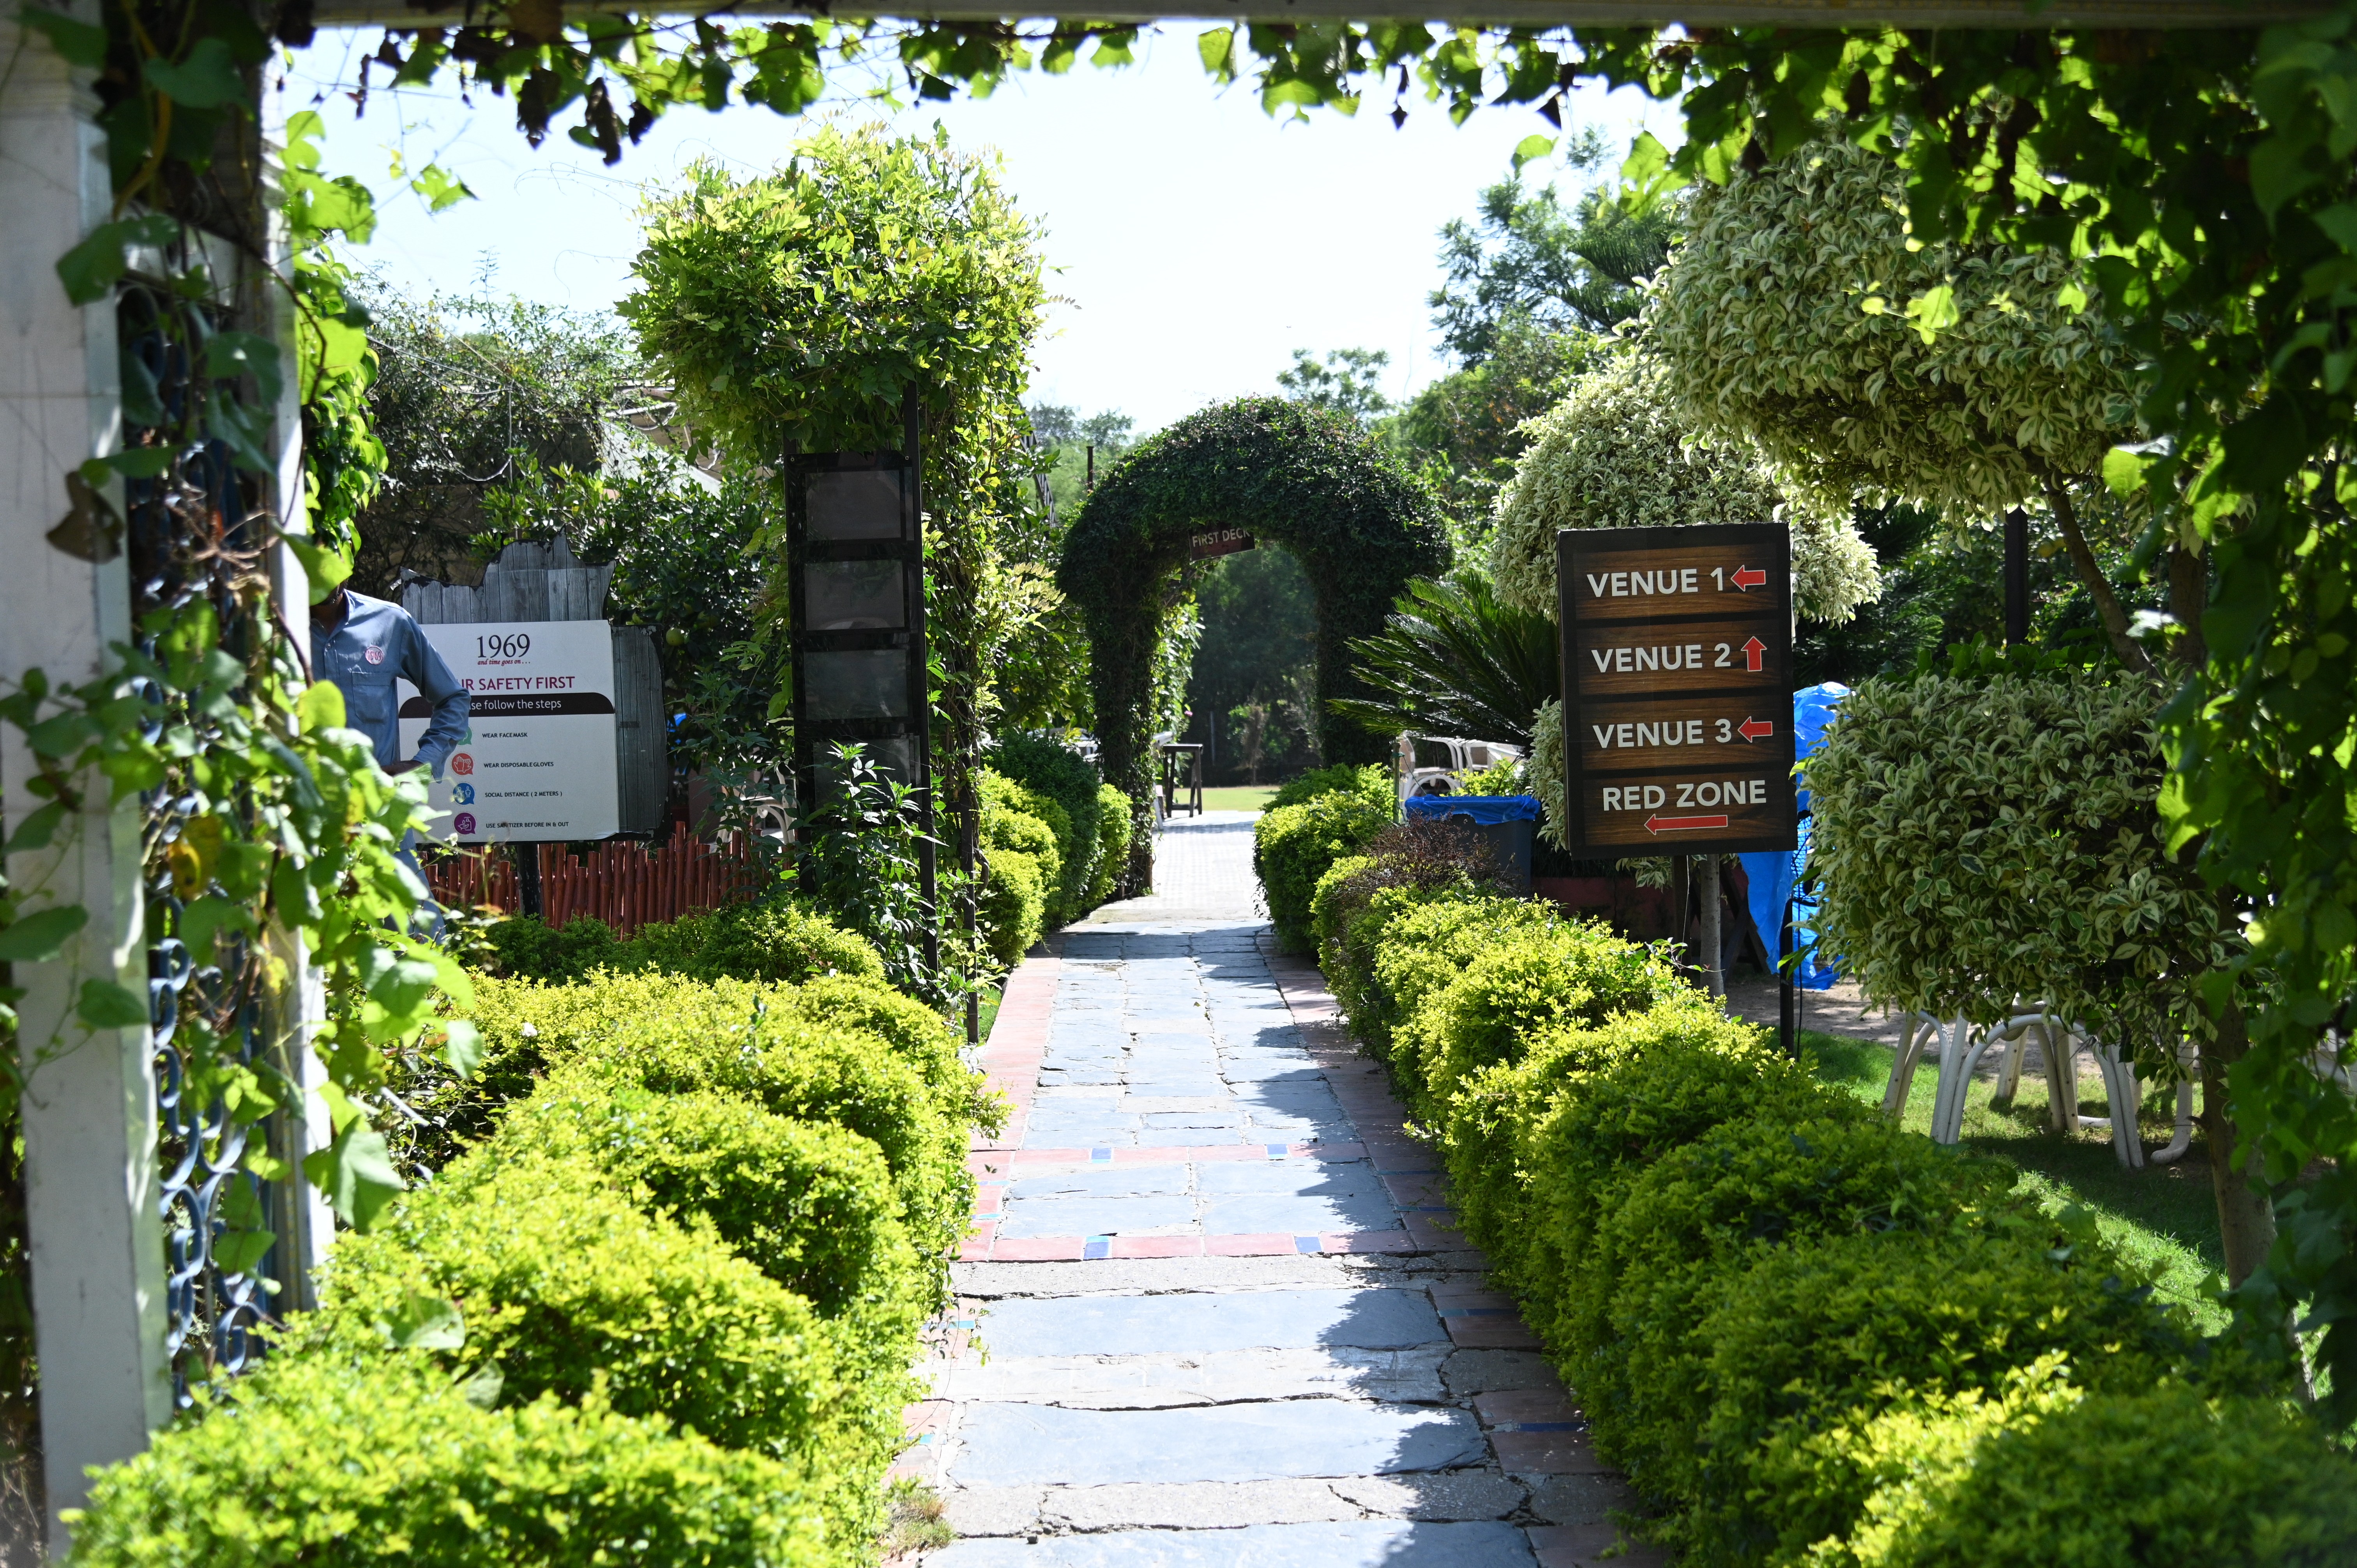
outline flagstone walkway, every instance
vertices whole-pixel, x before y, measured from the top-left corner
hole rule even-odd
[[[1507,1299],[1486,1289],[1483,1259],[1454,1231],[1435,1158],[1409,1135],[1380,1069],[1355,1050],[1313,965],[1275,953],[1251,868],[1251,816],[1220,812],[1173,823],[1159,841],[1157,897],[1103,907],[1012,976],[983,1062],[1017,1109],[1004,1137],[972,1156],[983,1194],[956,1283],[960,1306],[931,1367],[935,1397],[910,1412],[916,1441],[898,1467],[937,1487],[960,1541],[924,1556],[931,1568],[1586,1568],[1620,1541],[1607,1511],[1631,1506],[1624,1484],[1591,1456],[1578,1416]],[[1630,1568],[1660,1561],[1642,1550],[1604,1561]]]

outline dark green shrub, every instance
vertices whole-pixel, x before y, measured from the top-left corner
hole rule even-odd
[[[577,981],[600,967],[611,967],[621,940],[606,922],[586,916],[576,916],[561,928],[552,929],[536,915],[520,915],[493,921],[482,929],[483,939],[492,950],[495,972],[501,975],[564,982]]]
[[[471,1016],[481,1031],[483,1059],[473,1076],[461,1081],[435,1056],[424,1053],[397,1063],[391,1086],[412,1113],[389,1120],[384,1130],[404,1171],[437,1170],[492,1130],[501,1108],[529,1094],[546,1071],[629,1026],[677,1011],[716,1028],[727,1028],[759,1012],[813,1027],[874,1036],[921,1077],[942,1113],[986,1127],[997,1126],[1005,1111],[979,1075],[965,1068],[945,1024],[921,1004],[877,982],[834,975],[791,985],[726,980],[698,982],[656,971],[608,972],[583,984],[561,985],[478,976]]]
[[[1370,842],[1363,854],[1337,860],[1320,879],[1311,897],[1312,925],[1319,960],[1343,1011],[1361,1037],[1388,1047],[1390,1024],[1372,982],[1375,959],[1392,915],[1420,904],[1465,901],[1510,894],[1500,866],[1480,840],[1461,825],[1429,818],[1407,818]]]
[[[1609,1299],[1579,1295],[1576,1283],[1591,1269],[1598,1226],[1609,1217],[1610,1196],[1623,1180],[1724,1122],[1756,1115],[1796,1121],[1840,1112],[1848,1104],[1778,1051],[1767,1030],[1724,1015],[1706,996],[1691,993],[1644,1012],[1614,1018],[1597,1027],[1559,1030],[1531,1043],[1521,1063],[1490,1069],[1469,1080],[1450,1108],[1444,1147],[1452,1187],[1468,1234],[1490,1252],[1494,1270],[1520,1296],[1525,1319],[1553,1347],[1583,1342],[1581,1315],[1602,1312]]]
[[[608,1182],[594,1160],[576,1155],[496,1162],[471,1155],[404,1202],[392,1224],[340,1239],[322,1275],[320,1309],[294,1317],[287,1342],[294,1353],[390,1351],[387,1326],[401,1322],[414,1296],[448,1300],[465,1316],[466,1340],[452,1367],[497,1364],[510,1404],[549,1393],[575,1406],[600,1390],[623,1414],[663,1416],[725,1447],[752,1449],[822,1466],[862,1447],[865,1391],[845,1386],[831,1334],[810,1305],[734,1254],[708,1221],[691,1216],[678,1222],[647,1215]]]
[[[671,1093],[716,1090],[748,1095],[771,1112],[798,1121],[842,1125],[877,1144],[888,1163],[910,1240],[924,1257],[936,1297],[946,1289],[947,1262],[963,1240],[974,1183],[963,1161],[967,1128],[999,1126],[1005,1108],[981,1076],[963,1066],[953,1036],[923,1005],[874,983],[835,977],[794,986],[729,981],[698,983],[668,974],[603,974],[593,983],[565,986],[479,978],[471,1015],[481,1030],[485,1067],[451,1094],[447,1121],[488,1133],[509,1103],[533,1091],[541,1076],[569,1065],[591,1063],[599,1080]],[[454,1157],[461,1144],[443,1128],[433,1128],[431,1149]],[[426,1133],[404,1133],[426,1147]]]
[[[622,1010],[620,1016],[598,1018],[581,1033],[577,1058],[584,1069],[611,1084],[632,1084],[665,1094],[716,1090],[747,1096],[778,1116],[842,1125],[877,1144],[890,1166],[910,1240],[929,1260],[938,1289],[945,1288],[946,1264],[963,1240],[974,1185],[964,1160],[968,1133],[983,1091],[978,1076],[966,1075],[947,1089],[932,1087],[943,1076],[909,1062],[888,1040],[867,1031],[813,1018],[793,1006],[791,991],[726,982],[683,988],[659,1007]],[[589,998],[564,998],[578,1009],[597,1006]],[[533,1000],[543,1007],[556,997],[554,989]]]
[[[1810,1120],[1794,1122],[1785,1107],[1731,1120],[1642,1167],[1630,1167],[1604,1191],[1593,1247],[1569,1268],[1557,1326],[1588,1412],[1603,1431],[1622,1432],[1665,1419],[1667,1427],[1699,1412],[1686,1401],[1704,1382],[1707,1346],[1689,1336],[1715,1298],[1761,1252],[1808,1239],[1919,1230],[1951,1235],[2007,1204],[2015,1172],[1996,1162],[1965,1156],[1890,1126],[1857,1101],[1835,1101]],[[1655,1472],[1678,1456],[1652,1448],[1622,1447],[1625,1457],[1647,1455]]]
[[[1660,1388],[1641,1413],[1598,1430],[1600,1446],[1630,1462],[1641,1487],[1680,1502],[1687,1517],[1676,1533],[1691,1563],[1749,1563],[1802,1553],[1812,1542],[1849,1531],[1873,1491],[1873,1471],[1813,1441],[1825,1431],[1870,1420],[1901,1396],[2001,1388],[2007,1374],[2059,1354],[2087,1386],[2109,1392],[2149,1389],[2183,1363],[2190,1340],[2174,1318],[2122,1282],[2100,1249],[2083,1245],[2058,1262],[2053,1232],[1910,1230],[1830,1238],[1766,1253],[1753,1268],[1726,1275],[1706,1316],[1683,1328],[1698,1352],[1699,1376],[1682,1389]],[[1649,1346],[1666,1348],[1680,1330],[1665,1323]],[[1978,1562],[2038,1562],[2041,1559],[1983,1556]]]
[[[1261,882],[1280,947],[1297,952],[1312,950],[1311,899],[1317,885],[1334,863],[1355,853],[1392,824],[1394,813],[1389,803],[1346,792],[1334,792],[1265,812],[1254,828],[1254,869]]]
[[[1052,923],[1051,904],[1057,899],[1061,872],[1060,852],[1053,827],[1029,808],[1062,814],[1053,801],[985,770],[979,775],[983,802],[982,842],[990,866],[978,913],[986,945],[994,961],[1010,970]]]
[[[1135,830],[1134,809],[1127,796],[1109,782],[1098,788],[1100,844],[1087,891],[1087,904],[1091,908],[1111,898],[1127,865]]]
[[[619,940],[603,921],[579,916],[553,931],[533,916],[520,916],[492,923],[483,934],[497,954],[496,972],[504,977],[537,979],[563,983],[582,981],[599,969],[625,972],[650,970],[707,980],[720,978],[797,982],[821,975],[842,974],[882,980],[884,964],[870,943],[837,925],[808,905],[790,898],[776,897],[640,927],[630,940]]]
[[[1663,955],[1620,938],[1601,923],[1551,918],[1485,947],[1439,993],[1425,1000],[1397,1039],[1417,1052],[1419,1081],[1435,1107],[1450,1100],[1463,1081],[1480,1069],[1518,1060],[1525,1042],[1566,1026],[1594,1026],[1613,1014],[1641,1011],[1690,991]]]
[[[1946,1432],[1910,1433],[1848,1552],[1819,1560],[1857,1568],[1976,1568],[1992,1563],[2055,1564],[2066,1568],[2335,1568],[2357,1561],[2357,1466],[2304,1413],[2281,1402],[2244,1398],[2212,1401],[2181,1383],[2147,1391],[2122,1391],[2062,1400],[2001,1425],[1950,1415]],[[1929,1449],[1936,1463],[1904,1462]]]
[[[92,1568],[601,1568],[626,1563],[695,1568],[816,1568],[849,1558],[824,1547],[824,1518],[805,1469],[673,1432],[661,1417],[631,1418],[594,1395],[576,1408],[544,1399],[495,1410],[478,1409],[431,1357],[282,1353],[221,1389],[202,1418],[160,1431],[147,1452],[102,1473],[73,1530],[72,1562]]]
[[[1427,1093],[1418,1054],[1401,1039],[1425,1007],[1481,954],[1546,928],[1558,918],[1550,905],[1530,900],[1501,897],[1444,897],[1427,902],[1388,894],[1378,901],[1354,940],[1373,948],[1374,961],[1367,985],[1368,1004],[1367,1036],[1378,1054],[1393,1064],[1394,1077],[1411,1103],[1421,1104]]]
[[[882,960],[871,944],[801,901],[776,897],[639,928],[631,940],[621,944],[612,967],[620,970],[648,969],[703,980],[728,979],[797,983],[824,976],[842,975],[880,982],[886,977]]]
[[[791,1121],[738,1097],[709,1093],[663,1095],[630,1087],[618,1089],[576,1072],[560,1072],[510,1114],[490,1144],[443,1178],[445,1186],[544,1155],[584,1157],[651,1211],[705,1219],[737,1254],[832,1318],[846,1319],[850,1328],[840,1343],[856,1359],[896,1370],[905,1362],[928,1298],[924,1273],[903,1227],[888,1166],[875,1144],[841,1127]]]
[[[1094,767],[1070,748],[1053,741],[1017,734],[1003,737],[985,757],[988,768],[1044,796],[1061,809],[1065,824],[1060,834],[1061,871],[1059,882],[1060,902],[1050,913],[1059,924],[1076,918],[1096,902],[1090,894],[1099,877],[1101,855],[1102,782]]]
[[[1382,806],[1396,816],[1396,783],[1391,769],[1377,764],[1355,765],[1339,764],[1309,771],[1280,786],[1272,797],[1266,811],[1302,804],[1325,795],[1340,793],[1361,798]]]

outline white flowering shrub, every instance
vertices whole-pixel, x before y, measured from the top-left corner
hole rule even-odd
[[[1534,438],[1502,494],[1489,563],[1499,597],[1512,607],[1556,618],[1555,535],[1560,529],[1783,521],[1790,524],[1800,611],[1813,620],[1843,621],[1880,592],[1874,553],[1849,521],[1847,502],[1834,510],[1795,507],[1755,453],[1738,444],[1699,444],[1674,410],[1661,360],[1633,350],[1602,369],[1576,378],[1566,400],[1526,427]]]
[[[1819,507],[1894,499],[1943,510],[1955,521],[1991,517],[2041,493],[2040,464],[2065,480],[2094,477],[2108,446],[2135,438],[2130,358],[2088,300],[2079,267],[2063,252],[1910,244],[1902,175],[1888,159],[1843,142],[1826,142],[1695,194],[1687,238],[1654,285],[1644,317],[1649,348],[1665,361],[1677,414],[1714,439],[1755,441],[1786,484]]]

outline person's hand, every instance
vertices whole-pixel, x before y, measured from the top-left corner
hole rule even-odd
[[[388,774],[398,776],[424,766],[419,759],[413,758],[407,760],[396,762],[385,769]]]

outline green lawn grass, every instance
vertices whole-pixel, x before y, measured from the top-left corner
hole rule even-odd
[[[1003,996],[1003,986],[993,986],[982,995],[979,1012],[979,1030],[981,1042],[987,1044]]]
[[[1207,811],[1260,811],[1266,808],[1277,787],[1272,786],[1207,788],[1204,791],[1204,804]]]
[[[2158,1295],[2186,1307],[2208,1331],[2226,1323],[2226,1313],[2212,1300],[2204,1283],[2224,1266],[2206,1151],[2197,1127],[2192,1146],[2176,1163],[2130,1171],[2118,1166],[2105,1132],[2083,1129],[2077,1136],[2056,1135],[2046,1127],[2046,1097],[2042,1079],[2025,1073],[2018,1100],[2009,1107],[1992,1103],[1993,1084],[1977,1083],[1967,1101],[1963,1131],[1964,1147],[2007,1159],[2020,1170],[2022,1186],[2053,1210],[2075,1202],[2093,1213],[2100,1234],[2131,1264],[2151,1273]],[[1803,1030],[1802,1043],[1815,1055],[1819,1076],[1879,1105],[1895,1056],[1894,1048]],[[1926,1060],[1914,1075],[1902,1124],[1928,1134],[1937,1079],[1936,1061]],[[2148,1091],[2140,1127],[2148,1148],[2168,1141],[2173,1126],[2173,1092]],[[2104,1107],[2092,1082],[2082,1085],[2081,1112],[2103,1115]]]

